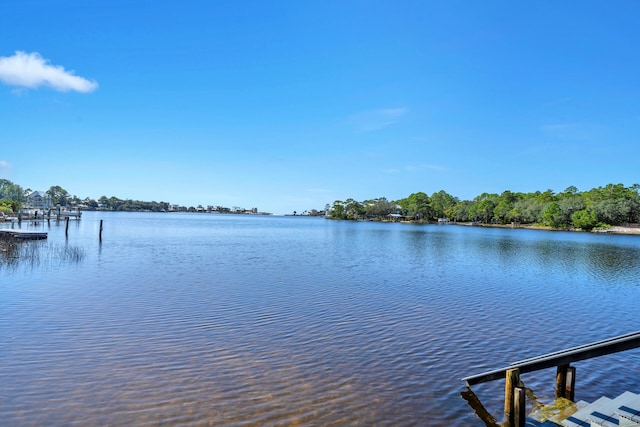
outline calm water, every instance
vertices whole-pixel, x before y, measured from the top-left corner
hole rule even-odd
[[[484,426],[458,394],[465,389],[460,377],[500,367],[523,358],[640,329],[640,237],[449,226],[340,222],[314,218],[192,214],[86,213],[80,222],[71,221],[67,240],[63,223],[30,227],[49,231],[49,240],[23,243],[32,247],[28,261],[0,260],[0,426],[113,425],[267,425],[375,425]],[[640,352],[636,350],[578,363],[576,398],[590,400],[626,387],[640,393]],[[473,387],[490,411],[501,420],[503,384],[498,382]],[[555,370],[522,375],[524,382],[543,398],[553,395]],[[103,242],[98,241],[99,220],[104,219]],[[81,260],[64,254],[82,252]]]

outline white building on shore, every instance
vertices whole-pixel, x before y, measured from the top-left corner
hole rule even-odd
[[[50,196],[46,192],[38,191],[34,191],[26,196],[26,205],[31,208],[48,209],[52,207],[52,201]]]

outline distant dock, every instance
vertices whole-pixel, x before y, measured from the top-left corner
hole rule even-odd
[[[22,239],[36,240],[37,239],[47,239],[47,232],[36,231],[28,230],[4,229],[0,229],[0,236],[7,236]]]
[[[53,209],[49,208],[48,210],[42,209],[41,210],[30,208],[25,208],[20,211],[15,218],[18,222],[25,220],[44,220],[48,221],[53,220],[58,220],[74,219],[78,220],[81,219],[82,213],[79,209],[75,210],[63,209],[59,208]]]
[[[62,211],[58,213],[53,213],[53,215],[55,215],[57,219],[72,218],[76,219],[80,219],[82,215],[82,211]]]

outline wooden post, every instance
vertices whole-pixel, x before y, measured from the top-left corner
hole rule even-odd
[[[513,427],[515,426],[514,421],[514,397],[515,388],[519,386],[520,381],[519,374],[519,369],[515,368],[506,371],[505,394],[504,406],[504,410],[506,421],[506,426]]]
[[[526,419],[526,396],[525,389],[521,387],[516,387],[514,391],[515,391],[514,396],[513,421],[512,427],[525,427]]]
[[[102,240],[103,223],[103,222],[102,218],[100,221],[99,234],[99,239],[101,243]]]
[[[556,399],[564,397],[564,385],[566,381],[566,369],[569,365],[561,365],[557,366],[556,383],[554,395]]]
[[[565,397],[571,401],[575,401],[575,384],[576,368],[569,366],[567,369],[565,387]]]
[[[568,365],[562,365],[557,367],[556,381],[555,398],[565,398],[574,401],[575,397],[575,377],[576,369],[567,364]]]
[[[65,236],[68,237],[69,220],[69,217],[66,217],[66,223],[65,232]]]

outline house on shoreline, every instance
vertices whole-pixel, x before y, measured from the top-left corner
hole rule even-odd
[[[33,191],[26,196],[26,206],[32,208],[47,209],[52,208],[52,200],[50,195],[45,192],[39,191]]]

